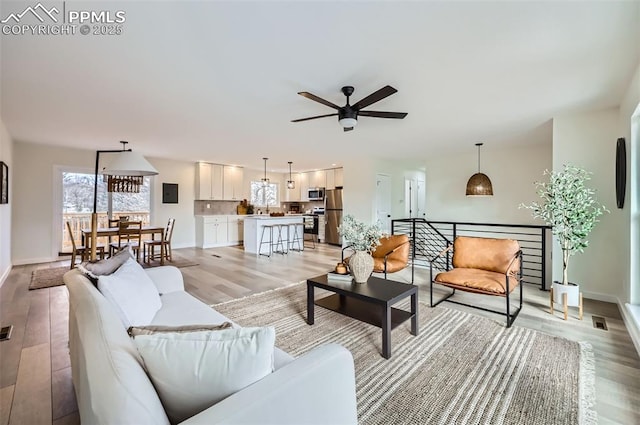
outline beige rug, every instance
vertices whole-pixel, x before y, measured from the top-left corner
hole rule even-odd
[[[40,289],[64,285],[63,276],[66,272],[70,270],[68,266],[62,266],[60,267],[56,267],[34,270],[32,273],[31,281],[29,285],[29,290]],[[194,266],[200,265],[198,263],[184,259],[175,259],[171,262],[165,262],[165,265],[172,265],[179,268]],[[160,266],[160,262],[152,262],[151,265],[141,264],[144,268],[156,267]]]
[[[292,286],[217,305],[215,309],[244,326],[272,325],[276,328],[277,346],[296,357],[316,346],[330,342],[340,343],[351,351],[355,361],[359,424],[555,424],[593,424],[598,421],[593,406],[595,401],[593,353],[590,344],[574,342],[516,326],[506,329],[502,323],[444,307],[431,308],[421,302],[419,308],[419,336],[411,336],[408,322],[392,331],[392,356],[389,361],[381,357],[381,330],[316,306],[315,325],[306,325],[306,284],[297,284]]]

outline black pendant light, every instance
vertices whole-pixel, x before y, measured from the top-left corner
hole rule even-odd
[[[466,190],[466,196],[493,196],[493,191],[492,184],[488,176],[480,172],[480,148],[484,143],[477,143],[475,144],[478,148],[478,173],[471,176],[467,183]]]
[[[264,164],[264,177],[261,179],[263,187],[268,185],[270,181],[267,177],[267,172],[266,165],[268,158],[264,157],[263,156]]]
[[[289,175],[290,173],[289,179],[287,182],[287,188],[290,189],[294,189],[295,187],[295,181],[292,180],[292,173],[291,169],[292,163],[291,161],[288,161],[289,167]]]

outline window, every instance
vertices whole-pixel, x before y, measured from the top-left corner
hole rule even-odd
[[[91,214],[93,210],[94,182],[94,175],[89,173],[62,170],[61,174],[62,182],[62,209],[60,231],[60,252],[69,252],[71,245],[70,237],[67,233],[66,222],[70,222],[74,238],[80,243],[82,230],[91,228]],[[144,226],[150,224],[150,177],[145,177],[139,193],[108,193],[105,182],[102,175],[98,175],[97,209],[98,217],[98,227],[108,227],[108,219],[126,215],[131,220],[142,221]]]
[[[251,199],[250,201],[252,205],[260,207],[274,207],[278,206],[278,185],[274,183],[270,183],[265,186],[261,181],[251,181]]]

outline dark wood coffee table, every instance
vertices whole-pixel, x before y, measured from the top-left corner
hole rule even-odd
[[[317,305],[369,324],[382,328],[382,356],[389,360],[391,356],[391,330],[411,318],[411,335],[418,335],[418,287],[412,285],[370,276],[367,283],[361,284],[350,282],[336,282],[327,280],[327,275],[322,275],[307,280],[307,324],[314,325],[314,306]],[[411,297],[411,311],[406,311],[391,306],[407,297]],[[314,301],[314,288],[320,288],[334,293],[335,294]]]

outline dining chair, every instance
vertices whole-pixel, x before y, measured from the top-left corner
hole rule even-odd
[[[165,231],[164,231],[162,239],[158,240],[145,240],[143,247],[143,260],[147,263],[157,259],[162,262],[166,259],[172,261],[171,241],[175,220],[174,218],[169,218]],[[156,246],[160,247],[160,252],[155,255],[155,248]],[[164,258],[162,254],[164,248]],[[147,248],[149,249],[147,254]]]
[[[129,216],[127,215],[123,215],[116,218],[108,219],[108,228],[116,228],[118,227],[120,222],[123,221],[129,221]],[[112,236],[108,236],[108,244],[111,245],[112,241]]]
[[[80,254],[81,261],[84,261],[88,256],[90,250],[90,246],[81,245],[76,243],[71,226],[70,222],[68,220],[66,223],[68,234],[72,244],[71,260],[70,269],[74,268],[76,264],[76,256]],[[104,258],[105,250],[105,245],[96,245],[96,249],[102,260]]]
[[[110,255],[112,255],[126,245],[130,245],[136,256],[136,260],[139,261],[140,248],[142,239],[141,237],[142,223],[141,221],[119,221],[118,226],[118,241],[110,243],[109,247]]]

